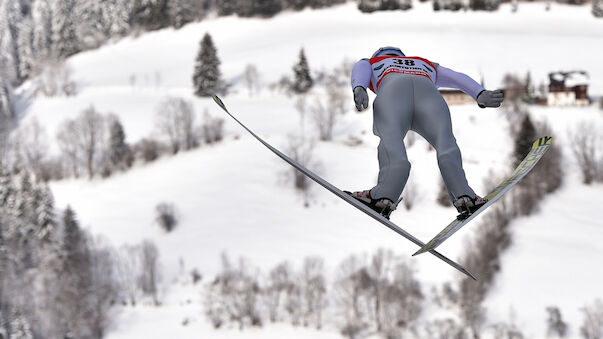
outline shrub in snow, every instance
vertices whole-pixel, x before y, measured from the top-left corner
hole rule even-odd
[[[205,314],[215,328],[220,328],[226,325],[235,325],[241,330],[246,327],[255,326],[261,327],[263,323],[259,308],[260,285],[257,278],[257,274],[253,274],[250,270],[248,262],[241,258],[238,265],[232,265],[226,254],[222,254],[222,271],[212,282],[207,285],[204,296]]]
[[[224,123],[224,119],[210,116],[206,109],[204,113],[204,120],[201,126],[201,132],[203,139],[206,144],[212,144],[218,142],[222,140],[224,135],[223,128]]]
[[[166,232],[170,232],[177,226],[178,222],[174,205],[170,203],[163,202],[158,204],[155,208],[156,216],[156,221]]]
[[[39,77],[36,80],[35,87],[35,91],[37,94],[41,94],[48,97],[52,97],[60,95],[73,96],[77,94],[77,84],[72,78],[72,72],[70,67],[63,61],[51,60],[39,66],[42,70]]]
[[[151,162],[157,159],[163,152],[164,148],[162,144],[156,140],[149,138],[144,138],[137,143],[134,148],[138,158],[142,159],[146,163]]]
[[[196,268],[191,271],[191,277],[193,284],[195,284],[200,281],[201,281],[202,277],[202,276]]]
[[[551,306],[546,308],[547,314],[548,314],[547,321],[547,337],[553,337],[564,338],[568,333],[568,325],[562,318],[561,312],[559,308],[555,306]]]

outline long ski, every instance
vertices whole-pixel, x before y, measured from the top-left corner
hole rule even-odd
[[[433,250],[441,244],[452,235],[472,220],[478,215],[498,200],[527,174],[531,171],[536,164],[542,157],[551,145],[552,137],[546,136],[540,138],[534,142],[530,151],[513,172],[502,182],[487,195],[485,197],[489,201],[466,218],[460,218],[458,217],[454,220],[416,253],[412,256]]]
[[[384,225],[417,245],[421,247],[425,245],[424,243],[398,226],[358,201],[337,188],[330,183],[281,152],[266,142],[247,127],[228,111],[221,99],[217,96],[213,95],[214,101],[233,119],[255,138],[267,148],[283,160],[320,185],[329,191],[350,204]],[[435,256],[474,280],[478,280],[472,273],[462,266],[434,250],[428,251]]]

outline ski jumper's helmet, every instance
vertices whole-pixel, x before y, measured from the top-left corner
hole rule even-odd
[[[385,56],[389,55],[394,56],[405,56],[405,55],[399,48],[395,47],[387,46],[389,47],[383,47],[377,50],[372,56],[373,57]]]

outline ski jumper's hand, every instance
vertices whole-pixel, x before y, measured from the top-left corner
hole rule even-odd
[[[504,94],[501,88],[493,91],[485,90],[481,91],[478,95],[476,99],[477,103],[480,108],[491,107],[500,107],[500,106],[504,99]]]
[[[356,109],[360,112],[367,108],[369,100],[367,92],[365,88],[361,86],[356,86],[353,91],[354,95],[354,100],[356,107]]]
[[[360,59],[354,66],[351,76],[351,83],[353,91],[355,105],[358,111],[360,112],[367,108],[369,102],[368,95],[366,89],[370,84],[372,73],[372,69],[368,59]]]

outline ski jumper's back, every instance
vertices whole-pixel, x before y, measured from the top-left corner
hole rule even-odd
[[[426,77],[436,84],[437,77],[436,68],[429,60],[418,57],[383,56],[370,58],[369,60],[372,70],[372,74],[369,87],[373,92],[376,92],[383,79],[387,76],[393,73],[403,74],[418,75]]]
[[[410,166],[403,141],[408,130],[413,130],[425,138],[436,150],[440,170],[452,202],[462,195],[475,196],[466,179],[462,166],[461,154],[453,134],[449,108],[436,87],[451,87],[460,89],[475,99],[483,87],[467,76],[448,69],[421,57],[393,56],[389,55],[363,59],[357,62],[352,73],[352,88],[359,86],[370,89],[377,94],[373,104],[373,132],[381,139],[378,147],[379,173],[377,185],[369,191],[373,199],[386,198],[397,202],[409,176]]]

